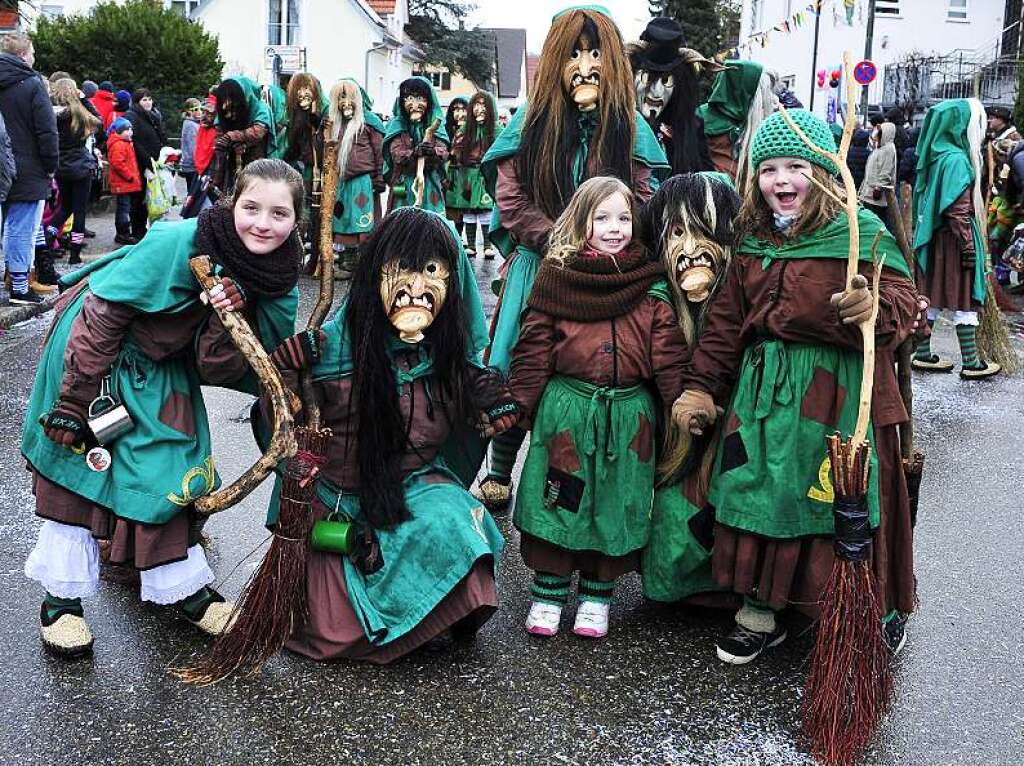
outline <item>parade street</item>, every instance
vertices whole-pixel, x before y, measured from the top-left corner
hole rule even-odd
[[[38,641],[39,586],[22,572],[40,526],[19,447],[24,411],[51,312],[0,334],[0,355],[6,366],[0,382],[0,524],[0,614],[5,634],[0,687],[0,763],[12,766],[66,764],[209,764],[220,766],[259,764],[811,764],[797,742],[800,700],[813,633],[797,628],[783,645],[747,667],[728,666],[715,659],[714,642],[732,623],[732,614],[685,610],[644,602],[635,574],[618,584],[608,640],[586,641],[567,632],[546,643],[523,631],[530,577],[518,553],[518,537],[507,517],[499,520],[508,542],[500,569],[500,609],[471,644],[428,647],[386,667],[354,663],[321,664],[283,653],[253,679],[232,678],[205,689],[183,685],[168,671],[195,656],[208,642],[170,610],[139,602],[136,585],[103,579],[99,595],[85,603],[96,642],[94,656],[71,662],[51,658]],[[1024,383],[1020,377],[969,383],[955,375],[915,376],[917,444],[927,455],[915,549],[920,607],[908,624],[909,641],[899,663],[895,710],[865,758],[865,763],[910,766],[1019,764],[1024,747],[1020,552],[1024,547],[1018,472],[1020,435],[1024,427]],[[207,524],[208,550],[220,592],[233,599],[260,559],[268,535],[262,523],[269,491],[265,487]],[[230,481],[256,456],[246,416],[250,398],[222,390],[204,390],[221,476]],[[490,312],[498,261],[476,260],[477,279]],[[939,327],[937,348],[958,358],[951,327]],[[304,278],[302,322],[315,286]]]

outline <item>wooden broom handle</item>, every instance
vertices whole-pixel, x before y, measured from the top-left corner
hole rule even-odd
[[[425,189],[425,157],[419,157],[417,163],[416,178],[414,182],[415,199],[414,203],[415,207],[422,207],[422,205]],[[424,135],[423,142],[431,142],[440,126],[440,120],[436,117],[425,131]]]

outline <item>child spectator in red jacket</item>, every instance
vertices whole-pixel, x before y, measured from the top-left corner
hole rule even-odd
[[[107,152],[109,165],[109,186],[116,199],[115,225],[116,229],[115,242],[119,244],[134,244],[138,241],[130,234],[130,224],[131,194],[142,190],[142,183],[132,141],[133,130],[130,122],[122,117],[114,120],[108,132]]]

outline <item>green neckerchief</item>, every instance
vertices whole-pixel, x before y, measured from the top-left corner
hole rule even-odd
[[[386,129],[384,124],[380,117],[372,110],[373,102],[369,95],[355,79],[351,78],[343,78],[343,81],[354,84],[359,90],[362,100],[363,116],[364,124],[368,127],[382,134],[386,134]]]
[[[748,113],[763,71],[762,65],[749,61],[740,60],[727,62],[727,69],[717,74],[708,102],[698,107],[698,115],[703,119],[705,136],[711,137],[726,134],[731,144],[736,144],[746,124]]]
[[[414,78],[420,80],[429,90],[431,102],[426,113],[419,123],[409,125],[402,107],[402,99],[400,94],[394,101],[392,113],[392,119],[388,122],[383,142],[383,178],[389,178],[393,165],[390,147],[394,139],[402,133],[408,133],[412,139],[414,146],[419,144],[423,139],[426,129],[435,119],[439,121],[439,126],[434,137],[449,146],[451,142],[446,130],[444,115],[442,111],[435,91],[429,80],[421,76]]]
[[[275,121],[270,107],[260,96],[259,86],[249,78],[241,76],[226,78],[237,82],[245,96],[248,110],[248,125],[260,123],[268,127],[268,156],[275,156],[277,149],[277,137],[275,133]]]
[[[748,237],[741,244],[737,251],[739,255],[762,258],[762,267],[767,270],[773,260],[824,258],[846,260],[849,253],[849,224],[846,214],[840,213],[829,223],[814,232],[777,244],[772,241]],[[871,262],[871,247],[876,234],[881,231],[883,235],[878,248],[878,257],[886,256],[884,266],[906,277],[911,277],[909,268],[895,240],[888,232],[877,216],[861,208],[857,211],[860,236],[859,261]]]
[[[917,145],[918,156],[913,202],[916,219],[914,235],[914,249],[918,266],[923,270],[927,270],[930,258],[931,242],[937,230],[944,225],[943,213],[966,191],[972,189],[975,179],[967,133],[971,117],[970,103],[965,99],[952,99],[928,109]],[[986,290],[985,269],[985,244],[975,216],[971,216],[971,225],[977,258],[975,268],[972,296],[978,303],[984,303]]]

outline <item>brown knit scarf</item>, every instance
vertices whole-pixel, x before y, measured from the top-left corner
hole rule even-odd
[[[605,255],[589,249],[561,265],[552,260],[545,259],[539,269],[528,302],[530,307],[559,318],[586,322],[610,319],[624,315],[634,308],[643,300],[652,284],[664,276],[664,266],[659,262],[649,260],[643,246],[633,243],[627,250],[615,256]]]

